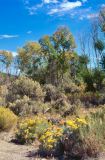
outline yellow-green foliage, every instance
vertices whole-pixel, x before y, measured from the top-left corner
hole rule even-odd
[[[24,120],[21,121],[21,123],[19,123],[18,128],[16,133],[16,137],[19,142],[22,143],[32,143],[37,137],[41,137],[40,136],[44,131],[45,133],[45,130],[49,127],[50,123],[48,122],[46,118],[41,115],[40,116],[36,116],[33,118],[28,118]]]
[[[16,126],[17,118],[15,114],[14,116],[14,113],[8,109],[4,108],[5,107],[0,107],[0,131],[6,130],[10,130],[15,124]]]

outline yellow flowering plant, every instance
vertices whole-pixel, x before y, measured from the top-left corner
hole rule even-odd
[[[4,131],[5,129],[7,131],[11,129],[15,126],[16,126],[18,118],[10,109],[4,107],[0,107],[0,131]]]
[[[17,132],[16,133],[16,139],[21,143],[31,143],[43,133],[47,129],[50,124],[45,117],[40,116],[36,116],[33,118],[28,118],[24,120],[20,123],[19,123]]]
[[[62,136],[63,134],[63,129],[59,127],[56,125],[52,125],[51,127],[50,125],[50,129],[49,127],[44,134],[39,138],[41,139],[39,139],[42,144],[43,148],[48,150],[52,149],[56,147],[56,145]]]
[[[70,127],[72,128],[70,129],[77,129],[81,127],[83,125],[87,125],[87,121],[83,118],[77,118],[74,120],[66,120],[66,125]]]
[[[49,151],[53,150],[57,148],[58,145],[59,147],[61,143],[63,143],[64,138],[65,140],[65,134],[67,138],[68,137],[72,134],[73,134],[82,126],[87,124],[88,123],[84,120],[86,119],[77,118],[72,120],[68,119],[63,119],[57,123],[55,124],[51,122],[43,115],[39,115],[32,118],[28,118],[24,120],[19,124],[17,133],[16,134],[17,139],[22,143],[31,143],[37,139],[39,140],[41,144],[41,148],[43,148],[45,150]]]

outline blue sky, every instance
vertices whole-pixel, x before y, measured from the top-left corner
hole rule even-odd
[[[53,33],[58,27],[64,25],[68,26],[76,39],[77,42],[78,38],[78,34],[83,31],[87,31],[92,20],[98,16],[98,13],[101,7],[105,6],[105,0],[0,0],[0,49],[4,49],[6,50],[13,51],[15,55],[15,53],[19,47],[23,46],[27,41],[36,41],[41,37],[44,35],[49,34],[49,35]]]

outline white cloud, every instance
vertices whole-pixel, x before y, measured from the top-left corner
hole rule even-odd
[[[58,3],[58,0],[43,0],[43,3],[47,4],[52,3]]]
[[[57,8],[55,8],[51,9],[48,14],[52,15],[52,14],[64,12],[70,11],[70,10],[75,8],[80,7],[82,6],[82,2],[78,1],[74,2],[67,2],[69,1],[61,3]]]
[[[32,4],[31,1],[27,0],[23,0],[26,2],[24,3],[26,8],[29,12],[30,15],[32,15],[36,14],[39,10],[40,9],[41,11],[41,9],[46,12],[46,14],[50,15],[54,15],[55,14],[60,15],[58,16],[64,15],[64,14],[69,12],[69,14],[71,10],[75,11],[75,8],[79,8],[85,4],[83,3],[85,3],[89,0],[74,0],[76,1],[65,0],[59,1],[61,0],[40,0],[40,2]]]
[[[43,7],[43,3],[38,4],[33,6],[26,5],[26,9],[28,9],[29,13],[29,15],[33,15],[36,13],[36,9],[37,11],[38,9]]]
[[[5,35],[0,35],[0,39],[5,39],[16,38],[20,36],[18,35],[13,35],[3,34]]]

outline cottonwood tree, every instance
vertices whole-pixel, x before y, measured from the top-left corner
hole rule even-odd
[[[30,42],[28,43],[24,46],[25,47],[19,49],[18,52],[18,59],[19,67],[21,74],[27,75],[28,76],[34,79],[35,80],[39,80],[40,82],[40,78],[42,79],[41,75],[42,77],[41,73],[43,74],[42,70],[43,68],[43,64],[42,66],[43,61],[43,57],[41,53],[41,47],[39,43],[35,42]]]
[[[6,69],[6,73],[9,74],[9,68],[12,62],[13,58],[12,52],[7,51],[3,50],[1,50],[0,53],[0,61],[2,62]]]
[[[42,52],[44,55],[48,65],[47,64],[49,79],[49,83],[54,84],[52,85],[56,85],[59,83],[60,79],[63,83],[64,75],[67,71],[68,70],[70,65],[70,61],[73,60],[75,53],[74,55],[74,50],[76,46],[75,47],[75,42],[73,36],[67,27],[61,27],[51,36],[45,36],[39,40],[40,46],[41,44]]]

